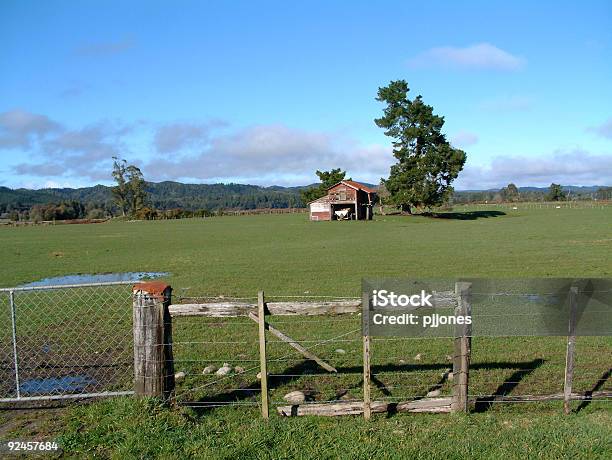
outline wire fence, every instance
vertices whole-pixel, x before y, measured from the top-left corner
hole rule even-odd
[[[315,355],[317,359],[307,357],[268,331],[266,346],[270,406],[285,406],[299,400],[301,406],[320,403],[358,403],[364,400],[363,340],[361,330],[362,320],[360,312],[345,314],[331,314],[319,316],[266,316],[267,324]],[[244,316],[220,318],[216,317],[188,316],[173,318],[173,343],[174,363],[178,378],[174,399],[177,403],[203,410],[224,406],[260,406],[262,402],[259,347],[257,322]],[[476,337],[472,340],[468,398],[474,411],[488,410],[503,402],[548,401],[561,398],[564,387],[566,337]],[[453,393],[453,337],[372,337],[371,342],[371,401],[391,404],[435,398],[451,398]],[[579,337],[577,341],[576,358],[572,391],[584,400],[609,402],[612,385],[610,381],[612,337]],[[275,299],[293,299],[296,303],[315,300],[328,301],[332,296],[274,296]],[[206,300],[212,302],[219,298],[194,296],[182,300],[190,302]],[[223,297],[224,302],[251,301],[257,303],[251,298],[232,299]],[[514,315],[510,312],[501,320],[512,321]],[[321,366],[320,360],[335,369],[330,371]]]
[[[96,395],[130,394],[133,389],[133,347],[131,295],[131,282],[116,282],[63,286],[27,287],[0,290],[0,402],[8,402],[51,399],[65,399]]]

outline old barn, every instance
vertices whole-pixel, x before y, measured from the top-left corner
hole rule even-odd
[[[361,183],[350,180],[344,180],[328,188],[326,195],[316,200],[309,203],[310,213],[310,220],[318,221],[323,220],[327,221],[332,220],[371,220],[373,215],[373,205],[376,194],[375,190]]]

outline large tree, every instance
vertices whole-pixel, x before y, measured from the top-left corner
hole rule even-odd
[[[146,205],[147,197],[145,188],[146,183],[140,169],[133,165],[129,165],[126,160],[113,157],[114,162],[112,175],[115,180],[117,185],[112,188],[113,197],[123,216],[130,215],[134,215]]]
[[[552,183],[546,196],[547,201],[563,201],[567,199],[567,195],[566,194],[563,190],[561,185],[553,183]]]
[[[301,192],[302,202],[306,204],[323,196],[327,193],[327,189],[339,182],[345,180],[346,172],[341,170],[339,167],[330,171],[321,171],[317,170],[316,174],[322,182],[317,186],[306,189]]]
[[[506,201],[518,201],[520,197],[520,193],[517,187],[514,183],[510,183],[505,187],[500,190],[500,191],[502,198]]]
[[[462,150],[452,147],[441,130],[444,124],[444,118],[433,114],[433,107],[424,103],[420,95],[412,100],[408,98],[409,87],[405,80],[390,81],[388,86],[379,88],[376,100],[386,103],[382,117],[375,119],[376,125],[385,129],[385,134],[393,139],[393,153],[398,162],[391,167],[389,179],[383,181],[394,203],[402,208],[404,212],[410,213],[413,207],[427,208],[443,204],[453,193],[452,183],[464,166],[466,155]]]

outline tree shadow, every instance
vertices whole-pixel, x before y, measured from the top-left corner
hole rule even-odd
[[[496,390],[493,394],[483,397],[477,398],[475,402],[474,412],[484,412],[490,409],[497,398],[509,395],[518,385],[523,379],[532,373],[545,362],[543,359],[537,359],[529,362],[522,363],[521,367],[506,379]]]
[[[460,220],[475,220],[485,218],[490,218],[504,216],[507,214],[501,211],[493,210],[482,210],[480,211],[452,212],[439,212],[425,213],[421,214],[422,216],[439,219]]]
[[[593,394],[604,386],[604,385],[609,379],[612,374],[612,369],[608,369],[600,378],[596,380],[596,384],[590,390],[585,393],[585,397],[580,404],[575,410],[576,413],[584,409],[592,402],[593,398]]]

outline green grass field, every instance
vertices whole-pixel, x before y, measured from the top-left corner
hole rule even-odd
[[[461,208],[440,218],[379,216],[373,222],[309,222],[306,215],[292,214],[149,222],[113,222],[102,224],[12,228],[0,228],[5,260],[0,269],[0,285],[11,286],[41,278],[68,274],[137,271],[166,271],[177,296],[226,296],[253,297],[262,288],[268,296],[297,295],[359,296],[361,277],[612,277],[612,208],[489,210]],[[359,418],[324,419],[312,418],[282,419],[274,414],[269,423],[262,421],[255,406],[224,407],[211,410],[163,407],[154,402],[122,398],[69,408],[56,420],[50,420],[35,428],[49,437],[59,436],[65,451],[79,457],[149,458],[157,455],[166,458],[455,458],[544,457],[609,458],[612,454],[612,408],[609,402],[594,402],[567,417],[561,414],[562,403],[500,404],[469,415],[377,415],[368,423]],[[561,338],[516,338],[474,338],[470,392],[482,396],[505,390],[513,394],[543,394],[562,390],[565,339]],[[256,327],[239,318],[217,326],[213,320],[177,319],[174,327],[176,367],[188,374],[177,390],[184,400],[207,400],[257,383],[253,370],[210,388],[200,370],[207,362],[230,360],[245,367],[257,358]],[[306,388],[319,400],[335,400],[340,394],[361,398],[359,318],[286,319],[272,318],[279,328],[298,340],[317,340],[355,331],[348,342],[327,344],[316,350],[343,373],[338,377],[314,375],[322,371],[293,355],[272,365],[270,373],[301,375],[294,378],[273,378],[272,400],[278,402],[287,391]],[[442,394],[450,394],[450,384],[439,377],[449,366],[450,341],[442,339],[373,342],[373,369],[380,381],[372,397],[400,400],[420,396],[438,384]],[[576,391],[589,390],[610,367],[610,338],[580,338],[577,352]],[[11,428],[0,431],[2,439],[32,435],[32,430],[10,421],[11,416],[0,411],[0,422]],[[286,344],[270,344],[271,359],[287,356]],[[238,347],[230,343],[206,346],[190,343],[199,340],[245,342]],[[256,398],[238,397],[239,402],[255,403]]]

